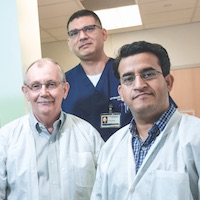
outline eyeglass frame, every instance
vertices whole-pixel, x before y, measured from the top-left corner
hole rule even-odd
[[[128,86],[132,85],[134,82],[136,78],[136,76],[140,76],[142,79],[142,80],[146,81],[155,79],[156,77],[157,79],[158,74],[163,74],[163,73],[155,69],[151,68],[151,69],[146,70],[136,75],[134,74],[129,74],[121,77],[120,79],[120,83],[125,85]],[[156,72],[154,77],[148,78],[142,77],[146,74],[144,73],[148,73],[150,72]],[[128,83],[128,84],[124,82],[124,78],[125,78],[127,77],[134,77],[134,79],[130,82],[132,83]]]
[[[93,25],[89,25],[82,27],[84,28],[78,29],[74,29],[70,31],[67,32],[70,39],[71,38],[74,39],[72,38],[77,38],[79,36],[80,32],[81,31],[82,31],[87,34],[92,32],[96,30],[96,27],[100,29],[102,29],[102,27],[98,25],[94,24]],[[74,32],[77,32],[77,34],[73,36],[70,34]],[[95,28],[92,30],[88,31],[88,28]]]
[[[47,81],[46,83],[34,82],[32,84],[28,84],[24,83],[24,85],[32,91],[35,92],[39,92],[42,88],[43,84],[47,90],[50,91],[55,89],[58,88],[59,85],[65,83],[65,81],[55,81],[51,80],[53,81]],[[32,86],[35,84],[38,84],[39,86],[39,88],[35,89],[34,90]],[[55,83],[55,86],[52,88],[48,88],[52,85],[49,85],[53,83]]]

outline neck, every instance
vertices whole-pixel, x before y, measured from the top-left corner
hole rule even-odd
[[[133,115],[135,120],[137,131],[142,141],[145,141],[147,139],[149,130],[150,130],[159,117],[157,116],[146,116],[148,117],[144,116],[140,117],[135,113]]]
[[[149,130],[150,130],[153,125],[152,123],[148,124],[143,124],[137,123],[136,125],[137,131],[141,140],[144,141],[147,139]]]
[[[53,127],[49,127],[49,129],[47,126],[46,128],[50,134],[52,134],[54,129]]]
[[[50,118],[49,115],[44,115],[42,116],[38,116],[40,117],[36,116],[38,117],[35,116],[37,120],[42,124],[43,124],[50,134],[53,133],[54,128],[53,127],[54,122],[58,119],[58,117],[56,118]]]
[[[83,60],[82,59],[81,64],[84,70],[87,75],[96,75],[102,73],[108,60],[109,60],[109,56],[108,58],[105,54],[103,56],[97,59],[91,60]]]

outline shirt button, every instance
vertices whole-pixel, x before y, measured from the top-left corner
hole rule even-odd
[[[51,144],[54,142],[50,141],[50,145]]]
[[[142,148],[143,151],[147,149],[146,148],[144,145]]]

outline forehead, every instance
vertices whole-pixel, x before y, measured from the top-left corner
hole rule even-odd
[[[157,70],[161,68],[159,64],[159,60],[157,56],[155,54],[147,52],[143,52],[145,53],[140,53],[126,57],[127,58],[122,58],[119,64],[119,70],[120,74],[124,72],[131,71],[139,72],[146,68],[152,68],[157,69]]]
[[[58,66],[50,62],[44,62],[42,63],[36,63],[31,66],[27,72],[26,76],[29,81],[34,81],[51,80],[57,80],[60,76],[59,70]]]
[[[71,30],[77,28],[81,28],[88,25],[92,25],[96,23],[96,21],[94,17],[92,16],[81,16],[83,17],[76,18],[72,21],[69,23],[69,30]]]

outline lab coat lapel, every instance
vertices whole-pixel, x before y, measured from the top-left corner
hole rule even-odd
[[[33,133],[34,135],[32,128],[30,126],[30,122],[28,117],[24,120],[27,120],[28,121],[24,123],[25,128],[28,132],[28,134],[26,134],[27,132],[25,131],[25,135],[29,148],[29,153],[30,157],[29,161],[30,171],[30,180],[32,180],[28,183],[30,183],[29,190],[32,191],[28,193],[31,194],[30,200],[31,199],[37,200],[39,199],[39,195],[38,178],[37,169],[36,152],[35,143]]]
[[[181,115],[176,112],[175,112],[169,122],[166,126],[165,128],[159,135],[156,139],[154,143],[147,154],[138,172],[132,180],[132,182],[129,190],[128,193],[129,194],[131,190],[133,190],[141,179],[145,173],[145,172],[149,170],[152,163],[162,147],[165,142],[167,138],[168,133],[170,132],[172,127],[181,119]],[[134,171],[135,169],[135,165],[134,166]],[[135,161],[133,162],[135,163]],[[128,194],[127,196],[129,196]]]
[[[133,135],[129,134],[128,139],[128,145],[129,143],[127,150],[127,160],[128,166],[127,164],[128,178],[127,176],[128,180],[128,188],[130,188],[134,179],[135,179],[136,173],[135,174],[136,170],[135,159],[134,160],[132,145],[132,136]]]

